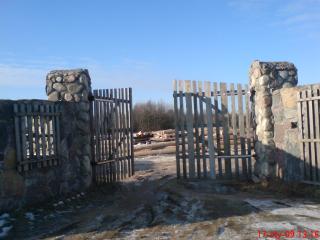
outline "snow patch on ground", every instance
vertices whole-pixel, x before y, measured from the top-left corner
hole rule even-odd
[[[30,221],[34,221],[35,219],[35,215],[33,213],[29,212],[25,213],[25,218],[29,220]]]
[[[3,238],[7,236],[9,232],[12,228],[12,225],[10,223],[10,215],[7,213],[3,213],[5,214],[0,215],[0,238]]]

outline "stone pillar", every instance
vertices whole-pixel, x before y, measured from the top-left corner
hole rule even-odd
[[[91,183],[92,177],[90,135],[90,110],[89,95],[91,95],[91,80],[87,69],[78,69],[74,70],[56,70],[52,71],[47,75],[46,82],[46,91],[48,96],[48,100],[53,101],[61,102],[62,111],[61,124],[60,155],[63,160],[67,172],[66,181],[72,181],[76,182],[76,177],[81,183],[82,187],[88,187]]]
[[[276,173],[275,160],[274,155],[275,151],[274,134],[274,122],[272,110],[272,92],[277,89],[295,87],[298,81],[297,74],[297,70],[294,64],[286,62],[266,62],[254,61],[251,66],[249,72],[251,97],[255,131],[255,147],[256,161],[254,174],[260,179],[269,179],[274,177]]]

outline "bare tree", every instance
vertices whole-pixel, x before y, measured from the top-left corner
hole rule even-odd
[[[168,129],[174,128],[174,112],[171,106],[162,102],[155,102],[150,101],[143,103],[138,103],[134,105],[133,114],[134,131],[152,131]]]

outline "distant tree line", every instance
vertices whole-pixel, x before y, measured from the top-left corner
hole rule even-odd
[[[171,105],[161,102],[157,102],[149,101],[144,103],[135,103],[133,110],[133,118],[134,130],[135,132],[140,131],[154,131],[168,129],[174,129],[174,111]]]

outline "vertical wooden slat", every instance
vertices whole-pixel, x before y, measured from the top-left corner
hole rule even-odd
[[[95,121],[95,151],[96,155],[95,160],[96,163],[100,161],[100,149],[99,132],[99,114],[98,101],[95,101],[94,105]],[[94,90],[93,93],[94,97],[97,98],[98,98],[98,94],[97,90]]]
[[[206,178],[207,176],[207,166],[206,161],[207,161],[206,157],[206,153],[205,136],[205,132],[204,127],[205,121],[203,107],[204,101],[205,103],[204,96],[202,86],[202,82],[199,81],[198,84],[199,103],[199,120],[201,128],[201,148],[203,164],[203,177]]]
[[[111,129],[111,133],[112,151],[111,149],[112,155],[112,159],[115,160],[115,143],[116,145],[115,138],[115,108],[114,93],[113,89],[110,89],[110,98],[112,99],[112,103],[110,107],[111,121],[110,125]],[[113,161],[112,181],[115,182],[116,180],[116,169],[117,171],[116,165],[116,161]]]
[[[300,155],[301,163],[299,163],[300,171],[300,173],[303,177],[304,180],[305,172],[305,155],[304,153],[305,145],[303,141],[304,137],[304,133],[303,114],[302,102],[301,100],[303,99],[302,92],[299,91],[297,94],[298,103],[297,101],[298,106],[297,106],[299,127],[300,149]]]
[[[129,103],[130,105],[128,93],[128,88],[126,88],[125,91],[125,99],[127,100],[126,105],[126,121],[127,123],[126,128],[127,130],[126,135],[127,144],[126,142],[127,148],[127,153],[128,171],[129,177],[132,176],[131,158],[130,149],[131,149],[130,138],[130,126]]]
[[[33,137],[33,132],[32,128],[33,124],[33,116],[31,116],[32,112],[32,106],[29,104],[26,105],[27,111],[27,120],[28,140],[29,154],[29,158],[33,158],[34,154],[34,153],[33,149],[37,146],[34,146]]]
[[[206,110],[207,119],[208,139],[209,158],[210,168],[210,176],[211,178],[215,178],[215,153],[213,139],[213,119],[211,101],[211,86],[210,82],[205,82],[205,90]]]
[[[104,139],[103,126],[104,116],[103,105],[103,101],[98,101],[99,105],[98,107],[99,109],[99,134],[100,154],[99,152],[101,162],[104,161],[105,150],[104,147]],[[99,174],[100,182],[101,183],[105,182],[104,165],[105,164],[99,164],[98,166],[99,170]],[[100,89],[99,88],[98,93],[99,98],[102,98],[102,90]]]
[[[51,109],[49,104],[47,104],[46,107],[46,112],[48,115],[46,118],[46,123],[47,131],[46,129],[47,135],[47,145],[48,157],[50,160],[48,162],[49,166],[52,166],[54,162],[55,161],[51,158],[52,154],[52,146],[51,137],[52,139],[51,130],[51,125],[53,117],[51,116],[49,116],[50,112]]]
[[[314,107],[315,123],[315,137],[316,139],[320,139],[320,130],[319,111],[319,99],[315,99],[314,102]],[[318,140],[315,144],[316,152],[316,168],[315,168],[317,172],[317,181],[320,181],[320,143]],[[314,97],[316,98],[320,97],[319,96],[320,89],[314,89]]]
[[[108,102],[106,102],[106,110],[105,108],[106,114],[106,143],[107,153],[106,160],[111,160],[112,151],[111,151],[110,130],[111,121],[110,114],[110,103]],[[112,182],[112,164],[110,161],[108,164],[108,174],[107,179],[108,177],[108,182]],[[105,91],[105,95],[106,99],[110,99],[109,90],[110,89],[106,89]]]
[[[200,156],[200,147],[199,143],[200,143],[199,137],[200,139],[199,132],[199,127],[198,108],[198,99],[199,97],[197,91],[197,83],[196,81],[192,81],[193,93],[193,100],[194,112],[193,110],[194,116],[194,127],[195,131],[194,132],[195,136],[195,140],[196,148],[195,146],[196,157],[197,165],[196,163],[197,169],[197,177],[200,178],[201,176]]]
[[[194,179],[195,175],[195,167],[194,148],[194,142],[193,123],[192,103],[191,92],[191,81],[187,80],[185,83],[186,104],[186,119],[187,131],[188,151],[188,157],[189,173],[189,177]]]
[[[179,122],[178,103],[177,86],[177,82],[175,79],[173,82],[173,93],[174,105],[175,123],[175,136],[176,154],[176,171],[177,177],[179,180],[180,176],[180,158],[179,151],[180,153],[179,142]]]
[[[245,85],[245,93],[246,111],[246,126],[247,144],[247,155],[249,156],[248,159],[248,174],[250,179],[252,175],[252,170],[251,151],[251,131],[252,133],[251,126],[251,119],[250,108],[249,93],[249,89],[248,85]],[[240,92],[239,94],[241,94]]]
[[[182,153],[182,161],[183,177],[186,178],[187,178],[187,173],[186,160],[186,156],[185,151],[186,153],[185,144],[185,123],[184,104],[184,96],[183,98],[184,85],[182,80],[179,80],[179,93],[180,97],[179,101],[180,107],[180,123],[181,135]]]
[[[96,160],[95,147],[95,124],[96,122],[95,117],[96,113],[94,110],[95,106],[95,99],[92,99],[94,100],[89,102],[90,106],[89,110],[90,114],[90,134],[91,152],[91,162],[92,170],[93,180],[95,180],[95,168],[96,168],[95,164]]]
[[[55,106],[54,104],[55,112],[59,114],[56,114],[55,117],[55,133],[54,137],[56,140],[56,144],[55,161],[56,166],[60,161],[60,140],[61,142],[60,135],[60,108],[58,104],[56,104]]]
[[[121,109],[122,108],[122,141],[122,154],[124,169],[124,177],[126,178],[128,174],[128,168],[126,158],[126,136],[125,138],[126,132],[125,133],[126,125],[126,121],[125,104],[125,92],[123,87],[121,90],[122,105]]]
[[[309,139],[311,140],[315,139],[314,130],[314,109],[312,97],[313,97],[313,93],[311,89],[309,89],[307,93],[308,93],[308,97],[311,99],[308,104],[309,118],[308,116],[309,124]],[[315,144],[314,142],[310,142],[310,153],[311,151],[310,160],[310,176],[311,180],[315,181],[316,179],[316,173],[317,169],[316,168],[315,149]]]
[[[34,125],[35,143],[36,147],[35,151],[36,153],[37,167],[41,167],[40,156],[40,145],[39,128],[39,105],[36,103],[34,103],[33,106],[33,112],[38,114],[35,116],[34,117]]]
[[[102,130],[102,140],[103,158],[102,156],[103,161],[106,161],[107,159],[107,154],[108,156],[107,149],[106,139],[107,133],[106,127],[107,123],[107,118],[106,105],[106,101],[102,101],[101,100],[102,110],[101,108],[102,115],[101,113],[102,122],[101,126]],[[109,164],[105,163],[101,165],[103,177],[103,182],[109,182],[108,177],[108,165]],[[106,90],[102,89],[100,91],[100,97],[104,100],[106,99],[105,91]]]
[[[45,119],[44,114],[45,110],[44,107],[45,107],[44,105],[40,105],[40,120],[41,138],[42,156],[43,166],[45,167],[47,166],[46,155],[46,147],[47,149],[46,142],[45,123]]]
[[[308,103],[306,99],[307,99],[308,95],[306,90],[305,89],[302,93],[302,100],[304,100],[302,103],[303,121],[303,128],[304,134],[303,132],[304,138],[304,139],[308,139],[310,138],[309,131],[309,125],[308,118],[309,120],[308,109]],[[310,143],[308,142],[306,142],[304,147],[304,157],[305,161],[304,162],[305,176],[305,180],[310,180],[310,166],[311,168],[310,159]]]
[[[234,84],[231,84],[230,86],[231,100],[232,122],[233,138],[233,144],[234,151],[233,151],[235,158],[235,176],[239,178],[239,158],[237,157],[238,153],[238,140],[237,119],[236,109],[235,100],[235,93]],[[240,93],[239,93],[237,94],[242,94]]]
[[[22,133],[20,124],[20,117],[18,116],[19,110],[19,106],[16,102],[14,105],[14,111],[15,115],[14,120],[15,126],[15,130],[16,148],[16,153],[18,165],[18,171],[20,172],[23,170],[21,164],[23,160],[21,154],[22,156],[21,151],[22,148],[21,143],[22,138],[21,133]]]
[[[115,141],[116,139],[115,144],[116,148],[115,151],[116,169],[116,178],[118,182],[120,179],[120,168],[119,155],[118,151],[119,139],[119,124],[118,107],[119,106],[118,99],[118,93],[117,89],[114,89],[115,107]]]
[[[227,88],[227,87],[226,83],[220,83],[221,99],[221,111],[223,118],[222,122],[223,130],[223,135],[224,143],[223,141],[224,151],[224,155],[229,156],[230,156],[230,142],[229,123],[228,103]],[[224,158],[225,164],[226,177],[230,179],[232,175],[231,170],[232,172],[231,165],[231,160],[230,158]]]
[[[135,171],[134,166],[134,151],[133,134],[133,118],[132,111],[133,113],[132,108],[133,108],[132,101],[132,88],[129,88],[129,96],[130,112],[130,124],[131,130],[130,134],[131,142],[131,162],[132,170],[132,174],[133,176]]]
[[[122,89],[119,89],[119,96],[120,100],[119,105],[119,118],[120,135],[120,141],[119,146],[120,154],[121,172],[121,178],[124,179],[125,175],[124,165],[123,154],[123,116],[122,105],[123,93]]]
[[[245,135],[244,122],[243,107],[243,103],[242,88],[241,84],[239,84],[237,85],[238,97],[238,109],[239,121],[240,139],[241,151],[241,155],[245,155],[246,154],[245,139],[246,138]],[[247,169],[246,158],[244,157],[242,157],[242,173],[245,178],[247,178]]]
[[[220,142],[221,144],[220,127],[221,122],[220,119],[221,119],[220,114],[221,116],[220,112],[218,98],[218,86],[216,82],[214,82],[213,85],[214,104],[215,117],[216,135],[217,154],[219,157],[221,154],[221,147]],[[218,173],[220,178],[222,178],[222,163],[221,158],[219,158],[217,159],[218,163]]]

